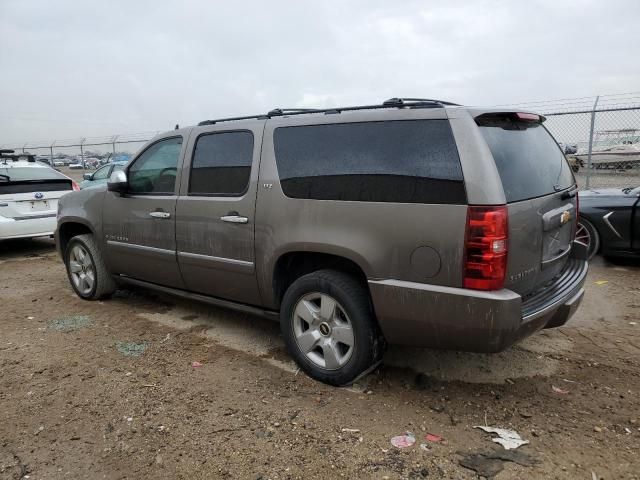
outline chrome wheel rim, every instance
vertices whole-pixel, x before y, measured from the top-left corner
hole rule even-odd
[[[590,247],[591,243],[591,237],[590,233],[586,227],[582,223],[578,223],[575,240],[589,247]]]
[[[344,366],[350,359],[355,346],[355,338],[352,323],[342,306],[332,296],[322,293],[314,292],[305,295],[298,300],[293,311],[293,331],[298,348],[314,365],[327,370],[336,370]]]
[[[95,284],[95,267],[87,250],[82,245],[76,245],[72,247],[69,258],[69,269],[72,280],[75,287],[81,294],[86,295],[90,294]]]

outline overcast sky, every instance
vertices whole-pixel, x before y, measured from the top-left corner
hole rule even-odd
[[[449,1],[242,1],[178,1],[0,0],[0,143],[172,129],[175,124],[188,125],[208,118],[264,112],[275,107],[328,106],[378,102],[393,96],[441,98],[464,104],[495,104],[640,91],[640,2],[636,0]]]

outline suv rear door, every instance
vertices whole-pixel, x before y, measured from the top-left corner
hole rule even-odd
[[[505,287],[525,296],[551,280],[560,273],[568,260],[575,233],[577,214],[577,190],[574,177],[563,153],[554,139],[542,124],[543,118],[536,115],[512,112],[502,113],[491,112],[478,115],[475,119],[491,152],[501,180],[508,208],[509,243]]]
[[[176,232],[178,260],[187,290],[247,304],[261,304],[256,277],[254,244],[256,191],[262,139],[265,121],[245,122],[241,128],[234,129],[229,123],[199,127],[193,130],[189,143],[188,158],[183,168],[182,182],[177,204],[176,219]]]
[[[180,173],[180,169],[185,143],[181,134],[176,134],[171,137],[158,140],[149,145],[126,169],[128,180],[128,191],[122,195],[106,190],[103,202],[103,231],[106,242],[107,260],[111,272],[167,286],[179,288],[183,286],[176,258],[175,227],[175,209]]]

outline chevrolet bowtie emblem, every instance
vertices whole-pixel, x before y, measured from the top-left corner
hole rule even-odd
[[[560,218],[561,222],[561,224],[565,224],[566,223],[571,219],[571,215],[569,211],[564,211],[561,216]]]

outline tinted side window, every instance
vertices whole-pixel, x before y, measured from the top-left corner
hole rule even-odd
[[[181,149],[182,141],[181,136],[160,141],[151,146],[141,154],[129,168],[128,179],[130,193],[147,194],[173,194],[175,190],[175,185],[178,161]]]
[[[318,125],[276,128],[274,138],[277,167],[283,191],[288,197],[333,200],[415,203],[465,204],[466,198],[461,167],[454,139],[447,120],[412,120]]]
[[[236,131],[234,132],[225,132],[202,135],[197,139],[191,169],[189,195],[242,195],[247,189],[250,177],[253,154],[253,133],[246,131]]]

